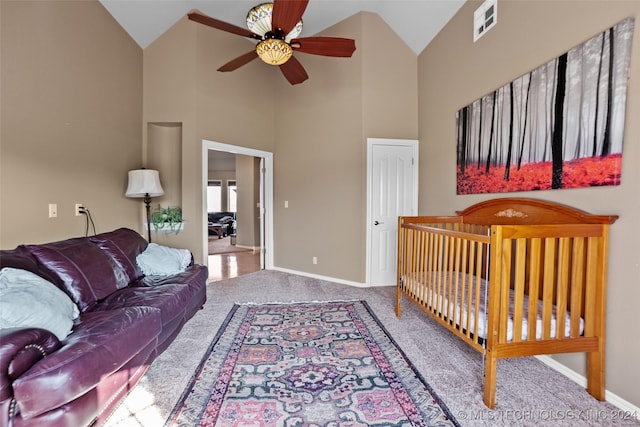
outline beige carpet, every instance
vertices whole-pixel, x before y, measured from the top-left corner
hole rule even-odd
[[[208,254],[211,255],[229,253],[250,251],[252,249],[242,248],[235,245],[231,245],[231,240],[230,236],[225,237],[221,239],[214,235],[215,236],[209,236],[208,241]]]
[[[592,426],[597,425],[640,426],[637,414],[630,419],[611,421],[621,413],[613,405],[597,401],[586,392],[584,388],[532,357],[500,360],[498,364],[496,410],[492,411],[485,407],[482,400],[483,374],[482,356],[432,320],[414,305],[406,300],[402,301],[403,313],[399,319],[394,313],[395,287],[357,288],[302,276],[266,270],[234,278],[210,283],[207,289],[208,300],[204,308],[188,321],[172,345],[155,360],[145,376],[110,419],[108,427],[151,427],[162,426],[188,383],[206,350],[234,303],[251,302],[263,303],[268,302],[351,300],[365,299],[377,317],[424,378],[449,408],[462,426]]]

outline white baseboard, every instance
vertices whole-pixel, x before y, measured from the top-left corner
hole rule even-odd
[[[306,272],[288,269],[274,266],[272,269],[273,270],[289,273],[327,281],[343,284],[350,286],[364,288],[378,287],[389,286],[396,286],[395,283],[390,285],[379,284],[375,284],[369,285],[365,283],[361,282],[350,281],[327,276],[318,275]]]
[[[547,355],[534,356],[548,366],[564,375],[578,384],[583,387],[587,388],[587,378],[576,372]],[[623,411],[633,414],[640,414],[640,407],[637,406],[615,394],[605,389],[605,400]]]
[[[235,246],[238,248],[247,249],[252,251],[252,255],[253,254],[259,253],[261,247],[260,246],[256,246],[240,245],[237,244],[233,246]]]
[[[346,285],[351,286],[364,288],[368,286],[364,283],[357,282],[325,276],[294,270],[273,266],[273,270],[303,276],[312,278]]]

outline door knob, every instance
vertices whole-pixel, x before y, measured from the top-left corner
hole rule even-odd
[[[378,225],[383,223],[376,220],[375,222],[374,220],[374,225]]]

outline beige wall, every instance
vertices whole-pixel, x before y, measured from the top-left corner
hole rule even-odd
[[[292,87],[283,79],[279,80],[275,162],[275,266],[361,283],[365,282],[366,142],[367,137],[417,138],[417,57],[378,16],[370,13],[360,13],[326,30],[322,35],[348,37],[356,40],[356,51],[351,59],[321,57],[301,54],[297,56],[311,77],[301,85]],[[318,257],[318,265],[312,265],[312,257]],[[286,200],[290,207],[283,208]]]
[[[498,6],[498,23],[475,44],[472,40],[473,13],[479,2],[467,3],[421,54],[418,61],[420,142],[420,214],[448,214],[484,199],[503,195],[456,196],[455,179],[455,111],[510,81],[545,63],[629,16],[637,16],[640,12],[640,1],[499,1]],[[640,357],[640,344],[637,338],[637,315],[640,289],[640,229],[635,223],[640,211],[640,193],[637,189],[640,178],[640,169],[636,164],[640,158],[640,120],[640,83],[638,71],[640,56],[640,30],[636,20],[628,92],[622,178],[622,185],[613,187],[517,193],[517,196],[538,198],[560,202],[594,213],[619,215],[620,219],[612,226],[607,321],[607,389],[636,405],[640,405],[640,372],[637,368]],[[584,357],[580,355],[556,357],[572,369],[584,374]]]
[[[244,38],[221,32],[191,21],[184,17],[144,51],[144,112],[143,123],[158,122],[178,122],[182,124],[182,207],[187,226],[181,234],[164,236],[163,244],[189,248],[200,263],[203,259],[202,239],[206,234],[203,223],[203,211],[202,140],[208,140],[273,152],[274,124],[274,90],[270,82],[269,70],[263,70],[257,60],[232,73],[220,73],[215,70],[228,61],[251,49],[253,45]]]
[[[180,123],[152,123],[147,126],[147,156],[146,167],[150,169],[154,169],[159,171],[160,179],[164,192],[163,196],[156,197],[152,198],[152,210],[157,210],[159,206],[164,208],[181,206],[182,194],[182,127]]]
[[[359,282],[365,281],[366,137],[417,138],[417,57],[377,15],[361,13],[327,30],[322,34],[354,38],[358,49],[352,59],[333,58],[296,54],[311,78],[302,84],[291,87],[278,70],[256,60],[231,73],[220,73],[215,70],[228,61],[251,49],[253,45],[246,40],[184,19],[180,21],[144,51],[144,122],[181,122],[183,131],[182,202],[188,228],[178,236],[168,236],[171,245],[189,247],[201,261],[200,239],[204,232],[195,223],[201,214],[201,141],[205,139],[274,153],[274,263],[278,267]],[[318,258],[317,266],[311,263],[313,256]],[[289,208],[283,208],[285,200],[289,202]]]
[[[0,248],[8,249],[23,243],[39,243],[85,235],[85,217],[75,217],[74,204],[80,202],[90,209],[97,231],[102,232],[123,226],[134,227],[142,200],[124,198],[127,182],[127,170],[140,168],[142,105],[142,51],[97,1],[65,1],[45,2],[4,0],[0,2],[2,47],[1,58],[0,211]],[[58,204],[58,218],[48,218],[48,203]]]

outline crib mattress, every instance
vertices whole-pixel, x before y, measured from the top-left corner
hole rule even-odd
[[[440,280],[440,283],[448,283],[450,275],[452,280],[458,279],[458,300],[450,302],[447,297],[439,295],[433,290],[427,290],[425,294],[419,295],[430,309],[436,308],[439,315],[443,315],[440,311],[445,311],[444,316],[448,318],[453,317],[455,305],[455,322],[457,327],[466,326],[468,313],[467,305],[468,301],[467,294],[461,308],[461,293],[463,288],[467,293],[470,285],[472,288],[471,301],[476,301],[476,295],[475,280],[480,280],[479,297],[478,336],[482,339],[487,339],[488,320],[486,310],[489,305],[485,303],[488,296],[488,281],[465,273],[438,272],[440,277],[436,279],[437,275],[426,273],[414,273],[410,275],[410,280],[416,280],[432,276],[431,280]],[[514,321],[513,317],[515,302],[514,294],[511,289],[509,300],[509,314],[507,330],[507,342],[513,341]],[[525,294],[523,302],[523,312],[521,340],[524,341],[528,339],[528,321],[529,303],[528,298]],[[536,339],[541,339],[543,335],[542,306],[542,301],[538,301],[536,325]],[[550,338],[556,338],[557,312],[556,306],[552,306],[552,313],[550,327]],[[469,326],[471,331],[475,331],[475,306],[472,304],[469,314],[471,318]],[[570,337],[570,313],[566,312],[564,337]],[[580,335],[584,329],[584,320],[580,317]],[[404,281],[409,277],[403,276]]]

